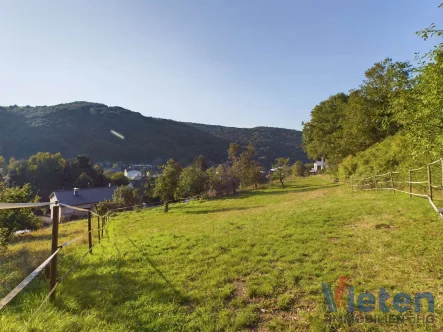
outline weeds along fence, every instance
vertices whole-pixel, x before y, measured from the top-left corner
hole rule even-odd
[[[55,300],[56,290],[59,284],[64,281],[73,270],[91,253],[93,248],[100,243],[106,234],[105,230],[112,217],[118,212],[122,212],[137,209],[147,209],[157,207],[165,203],[155,203],[117,208],[108,211],[104,214],[100,215],[90,210],[80,208],[59,202],[51,203],[46,203],[0,203],[0,210],[39,208],[50,206],[52,205],[52,223],[51,246],[50,255],[3,298],[0,301],[0,311],[3,309],[35,279],[39,275],[43,272],[49,280],[49,291],[26,323],[25,329],[37,314],[43,307],[48,300],[51,302]],[[60,207],[64,207],[81,212],[87,213],[87,231],[80,235],[59,245],[59,226],[70,223],[60,224]],[[88,249],[71,265],[66,270],[63,274],[59,272],[57,257],[63,249],[85,238],[86,236],[88,240]],[[168,201],[168,203],[186,202],[190,200],[200,199],[207,196],[200,195],[191,197],[177,199]],[[95,234],[96,241],[93,240]]]
[[[150,208],[160,205],[156,203],[155,204],[131,206],[113,209],[102,215],[100,215],[92,211],[65,204],[59,202],[51,203],[0,203],[0,210],[39,208],[50,206],[52,205],[52,223],[51,246],[50,255],[3,298],[0,301],[0,311],[3,309],[35,279],[39,275],[43,272],[49,280],[49,291],[26,323],[25,328],[43,307],[46,302],[55,300],[57,286],[63,282],[74,269],[83,261],[96,245],[98,245],[104,237],[106,228],[112,216],[117,212],[122,212],[126,210],[131,210],[135,208]],[[81,212],[87,213],[87,231],[80,235],[59,245],[59,233],[60,219],[60,207],[66,207]],[[88,249],[71,265],[61,274],[59,269],[57,260],[58,256],[62,250],[85,238],[87,236]],[[96,240],[93,244],[93,234],[96,233]]]
[[[442,158],[418,168],[406,170],[408,172],[388,172],[383,174],[379,174],[364,178],[351,178],[347,183],[353,191],[362,190],[366,191],[373,190],[390,190],[394,192],[398,192],[408,194],[411,198],[412,196],[426,198],[434,209],[440,216],[443,220],[443,209],[436,208],[443,205],[443,158]]]
[[[88,254],[92,252],[93,247],[98,244],[103,237],[106,226],[110,219],[110,213],[101,216],[92,211],[56,202],[52,207],[52,224],[51,247],[51,253],[49,257],[36,268],[14,288],[0,301],[0,311],[20,293],[43,271],[49,279],[49,291],[39,306],[34,312],[28,322],[30,322],[48,300],[52,301],[55,299],[57,286],[83,261]],[[67,241],[59,245],[59,220],[61,206],[87,213],[87,231],[81,235]],[[88,236],[88,250],[82,256],[59,277],[58,265],[57,262],[58,254],[65,248]],[[0,203],[0,210],[27,208],[33,208],[45,206],[50,206],[50,203]],[[96,231],[98,236],[98,241],[94,245],[92,235],[92,231]],[[93,218],[97,218],[97,227],[93,227]]]

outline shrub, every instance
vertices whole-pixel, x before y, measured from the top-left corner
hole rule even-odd
[[[14,209],[0,210],[0,245],[7,246],[13,238],[15,232],[19,230],[26,230],[24,229],[34,230],[42,226],[43,221],[32,213],[32,208],[22,208],[20,209]],[[22,187],[6,187],[5,183],[0,183],[0,203],[16,203],[37,202],[39,197],[33,196],[31,187],[28,183]]]

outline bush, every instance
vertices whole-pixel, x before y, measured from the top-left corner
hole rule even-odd
[[[305,167],[304,163],[300,161],[296,161],[293,166],[292,169],[292,175],[298,177],[306,176],[305,175]]]
[[[347,179],[354,175],[358,177],[364,177],[376,174],[380,174],[393,171],[399,171],[407,174],[408,169],[420,167],[439,158],[433,154],[433,151],[423,152],[419,157],[413,154],[414,146],[408,141],[407,136],[401,132],[393,136],[387,138],[383,141],[375,144],[369,148],[352,156],[347,156],[341,163],[338,168],[338,175],[341,180]]]
[[[123,172],[117,172],[112,175],[111,178],[113,184],[119,186],[125,186],[129,184],[129,179],[125,176]]]
[[[183,169],[179,177],[179,182],[175,194],[176,199],[185,198],[196,196],[204,193],[206,189],[207,182],[208,176],[205,171],[204,171],[198,167],[192,165]]]
[[[139,198],[139,193],[138,189],[134,189],[130,187],[125,187],[123,186],[116,189],[112,200],[106,200],[101,202],[96,205],[95,210],[99,215],[103,215],[114,209],[133,206],[138,205],[140,201]]]
[[[0,210],[0,245],[7,246],[13,238],[15,232],[19,230],[26,230],[24,229],[34,230],[42,226],[42,220],[32,213],[32,208],[22,208],[20,209],[16,209]],[[31,185],[27,184],[22,187],[6,187],[5,183],[0,183],[0,203],[15,203],[38,202],[38,197],[32,195]]]

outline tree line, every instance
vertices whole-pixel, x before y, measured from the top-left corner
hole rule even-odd
[[[119,207],[135,205],[134,197],[139,196],[142,189],[144,198],[138,202],[164,202],[164,212],[168,212],[170,201],[197,196],[213,196],[226,195],[230,193],[236,193],[237,190],[252,187],[256,188],[270,179],[278,180],[283,187],[285,179],[292,174],[296,176],[303,176],[307,175],[305,164],[298,160],[291,169],[288,158],[277,158],[274,163],[274,172],[269,174],[256,159],[256,152],[253,145],[241,146],[236,143],[231,143],[228,150],[228,160],[218,165],[209,167],[204,157],[199,155],[188,167],[183,167],[176,161],[170,158],[161,168],[162,172],[153,183],[147,179],[143,187],[135,189],[121,188],[120,190],[128,193],[124,195],[114,195],[114,200],[102,202],[96,206],[100,214]],[[117,197],[127,196],[128,201]],[[131,190],[136,194],[129,194]]]
[[[91,157],[84,155],[79,155],[76,157],[68,160],[63,158],[61,153],[40,152],[25,160],[18,160],[11,158],[8,163],[0,155],[0,168],[2,172],[3,181],[10,186],[21,186],[29,184],[34,194],[38,195],[46,202],[51,192],[56,190],[69,189],[76,187],[80,188],[108,186],[110,182],[115,185],[124,185],[129,183],[128,179],[124,176],[123,172],[118,172],[113,174],[105,172],[101,166],[94,161]]]
[[[441,43],[427,53],[418,57],[415,67],[410,62],[396,61],[388,58],[376,63],[365,72],[365,78],[360,86],[346,93],[338,93],[321,102],[312,109],[310,121],[303,124],[303,146],[310,158],[326,157],[331,172],[345,178],[355,174],[380,172],[409,167],[439,158],[443,155],[443,44]],[[428,28],[416,33],[424,39],[442,36],[442,31],[432,25]]]
[[[197,196],[216,196],[234,193],[238,190],[250,187],[256,188],[270,180],[277,180],[284,188],[286,180],[291,174],[295,176],[306,176],[311,165],[306,165],[300,161],[291,166],[288,158],[277,158],[274,163],[274,171],[270,174],[257,160],[257,155],[253,145],[241,146],[235,143],[231,143],[228,150],[228,160],[218,165],[210,166],[202,155],[196,157],[190,165],[184,167],[171,158],[161,167],[161,174],[154,178],[145,168],[141,170],[142,177],[138,185],[128,186],[129,180],[122,172],[108,173],[89,156],[81,155],[69,160],[64,159],[60,153],[39,152],[26,160],[18,160],[11,158],[8,163],[0,156],[0,203],[13,203],[36,202],[48,199],[50,193],[57,190],[75,187],[81,188],[107,186],[111,183],[117,186],[112,200],[100,202],[95,208],[100,215],[112,209],[123,207],[140,205],[144,203],[163,203],[165,213],[169,208],[169,202],[176,200]],[[17,230],[36,229],[42,226],[42,220],[36,216],[43,213],[40,209],[25,208],[27,209],[0,210],[0,245],[8,245]]]

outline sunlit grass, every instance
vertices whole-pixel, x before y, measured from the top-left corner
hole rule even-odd
[[[372,327],[358,323],[351,326],[330,326],[327,321],[327,312],[321,288],[321,282],[335,283],[341,275],[349,276],[357,294],[366,290],[376,294],[381,286],[394,293],[402,291],[411,294],[424,291],[432,292],[435,297],[436,316],[442,315],[441,297],[443,268],[439,261],[443,246],[443,225],[426,200],[392,192],[350,192],[347,187],[337,185],[319,177],[297,180],[283,189],[277,186],[253,191],[222,199],[175,204],[166,215],[161,208],[120,214],[112,218],[105,239],[59,288],[56,303],[47,305],[29,326],[34,330],[65,330],[116,331],[139,330],[151,331],[202,330],[206,331],[271,330],[333,330],[339,327],[345,330],[364,330]],[[48,288],[43,276],[24,294],[18,297],[0,316],[1,330],[18,330],[38,305]],[[22,257],[23,263],[11,266],[23,268],[29,263],[37,264],[30,256],[49,249],[50,241],[40,238],[37,232],[32,235],[36,240],[12,245],[5,257]],[[72,233],[86,228],[86,221],[63,225]],[[86,242],[76,245],[71,257],[79,257],[88,248]],[[401,330],[407,327],[398,325],[376,326],[381,330]],[[440,319],[433,328],[443,327]],[[48,234],[50,230],[41,230],[41,235]],[[14,276],[8,283],[21,278]]]

